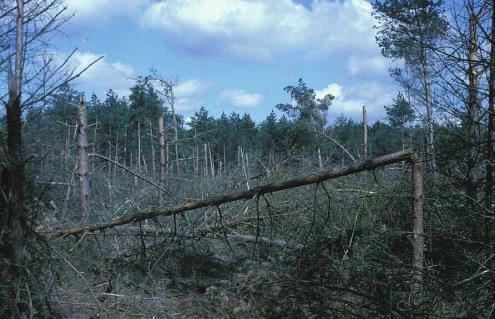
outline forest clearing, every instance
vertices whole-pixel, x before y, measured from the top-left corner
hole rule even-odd
[[[488,0],[309,0],[191,0],[123,1],[117,9],[102,0],[0,0],[0,289],[0,318],[495,318],[495,208],[494,204],[495,80],[495,4]]]

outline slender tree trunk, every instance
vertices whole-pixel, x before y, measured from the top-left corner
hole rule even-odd
[[[214,160],[212,156],[211,147],[209,143],[208,144],[209,156],[210,160],[211,176],[212,177],[216,176],[215,175]]]
[[[138,170],[140,173],[141,169],[141,125],[139,120],[138,122],[138,149],[137,164]]]
[[[367,159],[368,155],[368,137],[367,118],[367,111],[365,106],[363,106],[362,113],[363,137],[363,159]]]
[[[223,157],[224,171],[224,175],[226,172],[226,164],[227,166],[226,157],[226,148],[224,143],[223,148]]]
[[[98,119],[96,116],[96,121],[94,127],[93,140],[92,151],[93,153],[97,153],[96,142],[97,144],[97,131]],[[93,172],[95,169],[95,163],[96,159],[94,157],[91,161],[92,167]]]
[[[421,287],[424,276],[424,248],[425,244],[424,235],[424,220],[423,211],[424,203],[423,182],[423,178],[421,160],[420,156],[415,154],[412,158],[412,174],[413,196],[413,232],[414,236],[413,247],[413,288]]]
[[[116,133],[115,153],[115,161],[119,162],[119,156],[118,152],[119,146],[119,130],[117,130]],[[116,173],[116,168],[114,165],[113,174],[113,178],[115,181]],[[92,153],[95,154],[95,152]]]
[[[323,165],[322,160],[320,147],[317,148],[318,157],[319,169],[321,170],[323,169]]]
[[[124,144],[123,149],[124,163],[128,164],[127,147],[127,125],[125,125],[124,130]],[[94,162],[94,159],[93,160]]]
[[[493,174],[494,156],[494,149],[493,145],[495,140],[495,79],[495,4],[492,3],[491,12],[491,22],[490,45],[491,47],[489,64],[488,111],[488,127],[486,172],[485,189],[485,206],[487,210],[491,212],[490,216],[486,218],[485,227],[485,235],[490,245],[492,254],[495,250],[494,236],[495,226],[495,212],[492,207],[493,203],[493,194],[494,178]],[[495,302],[495,283],[492,277],[490,288],[491,293],[490,304],[491,309],[490,318],[495,318],[495,310],[492,306]],[[492,258],[489,265],[489,269],[494,269],[494,265],[495,263]]]
[[[429,68],[427,60],[427,54],[426,49],[424,46],[421,50],[420,61],[423,73],[423,93],[425,97],[426,114],[427,128],[427,145],[428,161],[430,168],[433,181],[437,180],[436,179],[436,159],[435,155],[434,132],[433,107],[431,92],[431,85],[430,81]]]
[[[493,145],[495,141],[495,68],[495,5],[492,4],[491,23],[492,24],[490,38],[491,46],[489,68],[488,116],[487,152],[486,164],[485,191],[485,205],[488,210],[492,211],[494,178],[493,173],[494,147]]]
[[[163,117],[162,115],[159,119],[159,123],[160,145],[160,187],[163,189],[165,185],[166,169],[165,147],[165,137],[164,126]],[[161,207],[163,204],[163,192],[159,191],[159,206]]]
[[[151,150],[152,166],[152,176],[154,180],[155,178],[156,173],[155,160],[155,150],[153,137],[153,133],[152,124],[151,120],[149,121],[150,135]]]
[[[248,173],[247,162],[247,158],[245,159],[244,153],[242,147],[240,147],[240,154],[242,166],[243,171],[246,183],[246,186],[248,190],[250,189]]]
[[[208,178],[208,158],[207,145],[205,142],[204,147],[204,152],[205,168],[204,173],[205,179]]]
[[[469,127],[468,148],[467,181],[466,190],[468,198],[468,204],[473,204],[478,198],[477,190],[478,184],[478,172],[477,168],[478,150],[480,140],[479,117],[480,107],[478,97],[478,75],[477,64],[478,62],[476,53],[478,48],[477,41],[477,15],[471,12],[469,19],[469,44],[468,61],[469,65],[468,70],[469,87],[468,108],[468,123]]]
[[[86,224],[89,219],[89,194],[90,192],[88,176],[88,155],[87,150],[88,144],[86,132],[87,126],[87,111],[83,96],[81,95],[77,116],[78,118],[78,131],[77,135],[78,141],[78,164],[79,186],[79,195],[81,219],[81,224]]]
[[[172,114],[172,118],[174,129],[174,142],[175,148],[176,166],[177,176],[180,176],[179,158],[178,145],[178,130],[176,117],[175,112],[175,97],[172,89],[171,92],[171,104],[170,102]]]
[[[65,148],[64,161],[64,165],[66,172],[68,169],[68,160],[70,144],[70,131],[71,129],[67,121],[66,120],[65,125],[67,128],[67,137],[65,143]]]

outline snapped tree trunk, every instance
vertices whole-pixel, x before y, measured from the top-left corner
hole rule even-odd
[[[5,315],[11,318],[27,317],[28,309],[26,302],[27,298],[24,291],[24,281],[25,275],[24,268],[26,239],[28,232],[24,207],[24,161],[22,139],[22,113],[21,92],[23,77],[24,39],[24,0],[17,0],[15,56],[14,70],[9,69],[8,78],[8,99],[6,107],[7,135],[7,145],[8,161],[1,174],[0,217],[0,277],[4,283],[8,284],[9,298],[5,300],[7,307]]]
[[[88,176],[88,157],[87,148],[88,144],[86,132],[87,126],[87,114],[86,105],[84,101],[83,95],[81,95],[80,101],[77,114],[78,128],[77,134],[78,142],[78,164],[79,186],[79,196],[81,219],[81,223],[84,224],[88,222],[89,216],[89,196],[90,192]]]

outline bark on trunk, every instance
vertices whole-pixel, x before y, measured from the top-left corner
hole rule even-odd
[[[163,189],[165,185],[166,168],[165,147],[165,137],[164,126],[163,117],[162,115],[159,119],[159,123],[160,145],[160,187]],[[161,191],[159,194],[159,206],[160,208],[163,204],[163,194]]]
[[[423,48],[421,52],[420,62],[422,67],[423,73],[423,93],[425,97],[425,102],[427,119],[427,145],[428,161],[430,168],[432,176],[433,181],[435,181],[436,169],[435,149],[434,140],[434,132],[433,109],[433,105],[431,95],[431,86],[430,81],[429,68],[426,56],[427,55],[426,48]]]
[[[469,127],[468,148],[467,179],[466,191],[468,198],[468,204],[471,205],[477,201],[478,197],[477,193],[478,181],[477,161],[478,157],[478,150],[480,138],[479,125],[479,115],[480,109],[477,91],[478,89],[477,50],[477,16],[473,13],[471,13],[469,19],[469,48],[468,59],[469,65],[468,69],[469,87],[468,112],[468,123]]]
[[[178,147],[178,130],[176,117],[175,110],[175,98],[174,93],[172,88],[171,91],[171,98],[170,103],[172,114],[172,118],[174,129],[174,142],[175,148],[176,166],[177,176],[180,176],[179,158]]]
[[[81,95],[77,116],[78,126],[78,131],[77,135],[78,139],[78,164],[79,186],[79,197],[81,218],[81,222],[83,225],[87,223],[89,219],[89,194],[90,192],[88,176],[88,155],[87,150],[88,144],[86,132],[87,126],[87,116],[86,105],[83,96]]]
[[[423,182],[422,166],[420,157],[415,154],[412,158],[412,175],[413,197],[413,231],[414,237],[413,246],[413,288],[416,289],[422,286],[424,275],[424,247],[425,243],[424,236],[424,222],[423,209],[424,205]]]
[[[363,106],[362,113],[363,137],[363,158],[366,159],[367,159],[368,155],[368,139],[367,120],[367,113],[366,108],[367,107]]]
[[[24,54],[23,49],[24,41],[23,37],[24,33],[24,1],[17,0],[16,31],[16,46],[14,70],[9,69],[8,88],[8,101],[6,107],[7,135],[7,145],[8,161],[2,172],[0,189],[3,193],[0,197],[0,263],[1,267],[0,279],[9,285],[9,299],[5,301],[8,308],[5,315],[11,318],[27,317],[28,310],[26,302],[27,298],[24,292],[25,275],[24,268],[26,239],[28,232],[24,207],[24,161],[22,139],[22,111],[21,94]]]

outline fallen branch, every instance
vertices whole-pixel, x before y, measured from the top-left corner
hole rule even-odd
[[[402,151],[386,155],[373,159],[367,160],[342,168],[325,171],[319,174],[310,175],[285,181],[272,183],[250,189],[250,190],[238,192],[226,195],[188,202],[184,204],[162,210],[135,213],[103,223],[99,223],[91,225],[45,232],[40,232],[40,234],[48,239],[56,237],[63,237],[112,228],[118,226],[153,218],[160,216],[171,216],[180,213],[210,206],[218,206],[225,203],[252,198],[260,195],[289,189],[301,186],[318,183],[328,180],[353,174],[358,172],[370,170],[383,166],[403,161],[410,160],[415,153],[412,148]]]

